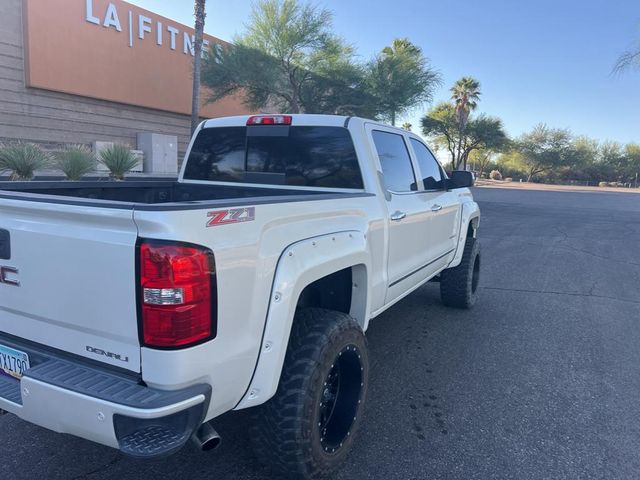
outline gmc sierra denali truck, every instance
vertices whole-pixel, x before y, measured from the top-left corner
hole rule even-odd
[[[468,172],[446,174],[420,136],[365,119],[315,115],[263,115],[222,118],[202,122],[192,140],[177,181],[77,182],[3,182],[0,191],[0,408],[47,429],[88,439],[140,458],[176,453],[192,438],[203,450],[215,447],[221,440],[209,422],[229,410],[253,409],[252,436],[258,456],[289,477],[316,478],[335,472],[353,444],[367,394],[369,364],[365,334],[370,320],[431,279],[440,282],[441,300],[451,307],[470,308],[476,300],[480,265],[479,245],[476,238],[481,213],[468,188],[474,182]]]

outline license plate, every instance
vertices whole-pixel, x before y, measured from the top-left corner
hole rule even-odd
[[[0,345],[0,374],[5,374],[18,379],[22,378],[24,372],[30,368],[29,356],[25,353],[2,345]]]

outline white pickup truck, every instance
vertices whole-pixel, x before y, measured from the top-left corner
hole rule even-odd
[[[191,141],[178,181],[75,182],[3,182],[0,186],[0,408],[34,424],[110,446],[140,458],[176,453],[191,438],[206,451],[221,442],[209,421],[230,410],[253,409],[252,436],[258,455],[278,471],[303,478],[317,478],[335,471],[352,446],[367,394],[369,366],[365,335],[369,321],[429,280],[439,281],[444,304],[469,309],[476,299],[480,265],[479,245],[476,238],[481,213],[468,188],[474,182],[468,172],[454,172],[448,177],[420,137],[406,131],[360,118],[313,115],[265,115],[221,118],[203,122]]]

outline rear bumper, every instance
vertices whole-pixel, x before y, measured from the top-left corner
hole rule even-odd
[[[175,391],[166,391],[148,388],[140,384],[135,378],[68,358],[61,358],[15,341],[6,341],[0,334],[0,343],[28,353],[33,360],[32,366],[19,381],[10,377],[0,376],[0,408],[14,414],[27,421],[56,432],[69,434],[115,448],[135,457],[153,457],[171,454],[183,447],[193,433],[202,423],[210,401],[212,387],[202,384]]]

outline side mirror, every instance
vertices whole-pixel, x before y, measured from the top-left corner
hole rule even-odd
[[[452,189],[470,187],[474,186],[474,177],[472,172],[466,171],[461,171],[459,170],[451,172],[451,175],[447,182],[448,189]]]
[[[441,190],[445,188],[444,182],[440,181],[436,181],[433,176],[428,177],[423,179],[424,189],[427,190]]]

